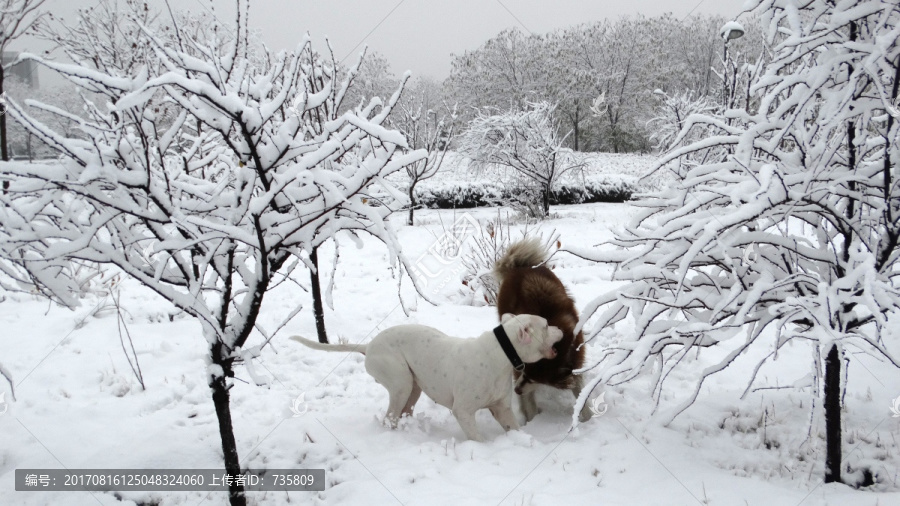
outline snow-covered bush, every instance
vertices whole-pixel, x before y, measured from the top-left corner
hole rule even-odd
[[[890,112],[900,93],[900,4],[870,0],[851,2],[768,0],[749,3],[769,25],[767,34],[775,54],[750,85],[750,108],[731,109],[722,116],[690,115],[670,151],[660,160],[660,169],[689,157],[700,162],[686,165],[679,185],[638,203],[645,210],[610,243],[621,249],[606,252],[582,251],[583,256],[618,265],[614,276],[628,284],[589,303],[581,321],[593,320],[591,337],[631,315],[635,331],[601,353],[593,385],[622,383],[650,369],[657,404],[669,372],[690,363],[691,354],[715,346],[721,359],[700,372],[696,386],[667,419],[671,419],[694,402],[707,378],[724,370],[749,349],[767,349],[749,381],[789,343],[810,347],[814,391],[822,395],[828,438],[825,481],[840,481],[840,390],[842,362],[853,352],[871,354],[900,368],[897,340],[890,340],[890,328],[900,323],[900,190],[895,166],[900,158],[900,123]],[[728,155],[710,159],[694,155],[724,147]],[[714,133],[691,143],[696,128]]]
[[[558,235],[554,230],[545,236],[540,229],[541,222],[521,216],[517,219],[508,215],[503,217],[498,209],[496,217],[482,223],[479,229],[470,242],[470,246],[462,253],[463,275],[463,292],[469,304],[496,306],[500,285],[493,272],[494,267],[499,259],[503,256],[512,242],[530,237],[538,237],[549,254],[554,244],[559,248]],[[511,225],[515,222],[524,224],[517,239],[512,232]]]
[[[498,209],[496,217],[489,221],[482,223],[480,228],[471,240],[470,247],[462,256],[463,270],[463,293],[471,298],[471,304],[476,305],[483,303],[491,306],[495,306],[499,289],[499,283],[493,273],[493,267],[509,246],[511,238],[509,218],[503,220]]]
[[[571,150],[563,147],[563,141],[552,121],[553,106],[546,102],[531,104],[528,109],[490,115],[480,114],[470,122],[460,141],[459,149],[472,159],[473,167],[486,171],[496,171],[505,184],[513,190],[512,195],[516,197],[510,204],[516,205],[531,216],[542,218],[548,216],[551,190],[561,176],[567,172],[583,166],[575,163]]]

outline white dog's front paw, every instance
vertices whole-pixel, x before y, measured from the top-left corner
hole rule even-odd
[[[506,433],[506,437],[515,445],[521,447],[533,447],[534,443],[534,437],[530,434],[519,429],[511,430]]]
[[[398,423],[398,419],[393,419],[387,415],[381,418],[375,417],[375,418],[382,426],[393,430],[397,428]]]

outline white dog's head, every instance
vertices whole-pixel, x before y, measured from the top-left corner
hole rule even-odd
[[[547,320],[541,317],[532,315],[520,315],[504,314],[501,318],[501,323],[522,361],[526,363],[532,363],[545,358],[551,359],[556,357],[555,344],[562,339],[563,333],[558,327],[549,326]]]

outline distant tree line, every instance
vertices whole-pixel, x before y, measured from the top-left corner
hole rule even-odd
[[[725,76],[723,57],[725,41],[720,34],[725,17],[701,15],[679,19],[668,14],[657,17],[623,17],[613,21],[606,20],[557,30],[543,35],[527,34],[517,29],[505,30],[476,49],[454,57],[450,75],[444,84],[448,99],[458,103],[463,118],[470,118],[487,108],[503,111],[524,109],[531,103],[545,101],[556,105],[554,116],[561,133],[571,132],[566,139],[566,146],[577,151],[647,152],[654,148],[653,129],[647,122],[658,116],[666,95],[690,93],[696,98],[707,97],[721,103]],[[755,21],[748,24],[745,37],[728,42],[728,51],[731,56],[744,55],[753,61],[766,52],[762,34]],[[592,104],[601,94],[606,100],[597,114],[591,111]]]

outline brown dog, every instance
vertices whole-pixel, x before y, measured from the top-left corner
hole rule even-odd
[[[500,284],[497,302],[498,314],[533,314],[545,318],[549,324],[562,330],[564,336],[555,346],[557,353],[556,357],[526,364],[523,373],[517,373],[516,391],[520,396],[520,405],[527,421],[531,421],[538,412],[534,397],[535,383],[547,384],[559,389],[570,389],[577,398],[583,387],[582,376],[572,374],[573,369],[582,368],[584,361],[583,332],[573,333],[579,318],[574,302],[557,276],[546,266],[547,252],[537,238],[527,238],[511,245],[494,266],[494,272]],[[578,418],[583,422],[591,418],[592,414],[586,403]]]

